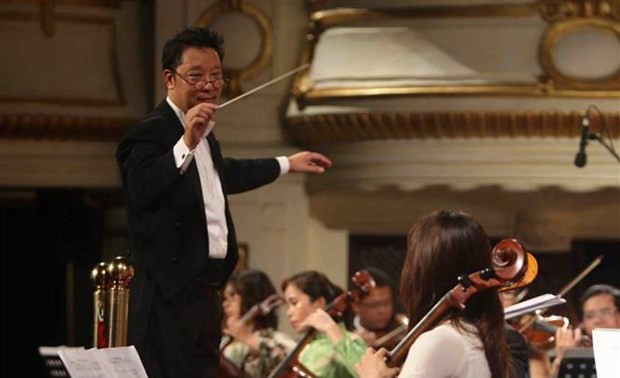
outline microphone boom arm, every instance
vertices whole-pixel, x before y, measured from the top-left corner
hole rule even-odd
[[[607,144],[599,133],[594,133],[590,134],[590,140],[596,140],[615,157],[615,158],[620,164],[620,156],[611,146]]]

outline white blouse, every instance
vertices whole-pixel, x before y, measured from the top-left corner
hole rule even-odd
[[[420,335],[410,348],[405,362],[398,378],[479,378],[492,377],[481,341],[474,327],[468,324],[463,327],[476,333],[471,333],[457,329],[450,323],[445,323]]]

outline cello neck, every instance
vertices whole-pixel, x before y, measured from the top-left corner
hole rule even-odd
[[[423,333],[440,323],[450,308],[452,308],[450,296],[450,292],[447,292],[433,307],[400,341],[394,348],[385,355],[386,363],[389,367],[396,367],[401,366],[406,358],[409,349],[415,340]]]

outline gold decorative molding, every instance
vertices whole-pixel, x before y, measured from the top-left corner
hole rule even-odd
[[[266,68],[273,55],[274,43],[274,35],[272,26],[267,16],[256,6],[248,2],[241,0],[222,0],[205,9],[195,22],[195,26],[203,26],[207,27],[218,17],[225,13],[232,12],[239,12],[249,17],[259,28],[261,40],[260,52],[249,65],[240,69],[231,69],[225,68],[225,74],[230,80],[228,85],[224,90],[224,94],[230,98],[235,97],[243,93],[242,81],[253,77]]]
[[[607,18],[620,20],[620,3],[616,0],[541,0],[539,6],[541,17],[545,20],[551,23],[569,20],[576,18],[590,18],[594,17],[601,18]]]
[[[557,87],[553,81],[532,85],[521,84],[517,85],[444,85],[422,86],[402,86],[384,87],[378,86],[371,88],[345,87],[317,89],[308,85],[309,79],[306,72],[297,76],[293,85],[292,92],[299,106],[302,110],[308,105],[328,104],[333,100],[356,98],[391,97],[414,96],[436,96],[449,97],[466,95],[479,96],[483,95],[502,96],[534,97],[589,98],[601,98],[620,97],[620,90],[612,89],[593,89],[586,91],[573,88],[562,89]]]
[[[565,37],[571,34],[583,31],[598,31],[601,35],[606,34],[610,34],[616,38],[619,44],[618,51],[620,51],[620,22],[607,20],[602,18],[579,18],[565,21],[560,21],[550,26],[545,33],[540,44],[539,55],[541,65],[546,73],[553,82],[552,86],[560,90],[565,89],[572,89],[598,92],[607,90],[610,91],[609,95],[613,95],[612,90],[620,94],[620,64],[620,58],[617,59],[616,64],[615,71],[606,77],[592,79],[575,77],[566,74],[561,71],[556,64],[553,54],[559,42]]]
[[[578,137],[581,129],[581,124],[584,116],[583,112],[514,112],[496,111],[494,112],[428,112],[422,113],[400,112],[386,112],[306,115],[289,117],[286,122],[287,129],[294,142],[304,146],[328,145],[333,143],[354,142],[373,140],[443,138],[552,137]],[[590,118],[592,132],[597,132],[606,138],[620,138],[620,113],[605,113],[599,114],[592,114]]]
[[[21,114],[0,114],[0,139],[28,139],[61,140],[104,141],[117,142],[128,127],[138,122],[139,120],[119,117],[93,117],[65,115]]]

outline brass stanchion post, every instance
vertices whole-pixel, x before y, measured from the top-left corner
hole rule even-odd
[[[101,261],[91,272],[91,278],[94,284],[94,309],[93,326],[94,330],[93,335],[93,347],[98,348],[104,348],[108,347],[108,332],[106,311],[107,309],[107,293],[109,285],[109,278],[107,270],[107,264]]]
[[[134,275],[134,270],[132,265],[124,257],[118,256],[107,266],[107,271],[110,278],[110,283],[108,303],[109,304],[108,319],[108,343],[110,347],[127,346],[127,324],[129,300],[129,286]]]

